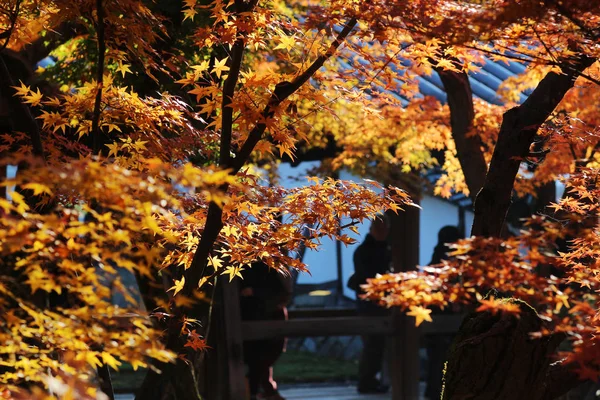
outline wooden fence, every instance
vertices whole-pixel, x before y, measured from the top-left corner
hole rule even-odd
[[[419,340],[421,335],[457,332],[463,317],[459,315],[444,315],[436,316],[433,323],[425,323],[419,328],[414,327],[414,318],[406,316],[394,309],[388,317],[367,317],[357,315],[355,309],[291,310],[288,321],[241,321],[239,314],[239,299],[236,285],[221,285],[223,305],[227,312],[224,316],[224,330],[218,339],[221,356],[227,356],[227,370],[223,382],[225,391],[215,398],[227,400],[244,400],[246,391],[243,362],[243,341],[280,337],[337,336],[378,334],[390,336],[390,349],[391,353],[390,376],[393,400],[417,400],[419,396]]]

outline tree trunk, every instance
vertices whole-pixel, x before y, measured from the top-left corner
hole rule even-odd
[[[576,79],[580,73],[593,64],[595,60],[588,57],[583,57],[576,60],[575,64],[564,64],[565,75],[551,72],[543,79],[523,104],[507,111],[504,115],[499,134],[485,182],[475,201],[474,219],[472,231],[473,235],[489,237],[500,237],[507,211],[511,203],[511,198],[515,179],[518,173],[521,162],[528,156],[531,145],[539,128],[556,108],[568,90],[572,88]]]
[[[468,317],[460,328],[447,364],[443,400],[464,400],[468,399],[487,400],[517,399],[543,400],[556,398],[578,383],[575,375],[560,365],[552,364],[550,356],[560,341],[550,338],[531,340],[529,333],[538,330],[541,322],[534,310],[527,306],[521,306],[522,312],[518,319],[512,316],[493,316],[486,313]],[[596,60],[581,56],[573,62],[562,64],[564,74],[549,73],[523,104],[507,111],[504,116],[490,166],[483,186],[476,198],[472,235],[489,237],[500,237],[507,212],[510,205],[514,183],[522,160],[528,155],[537,131],[558,105],[568,90],[572,88],[577,77]]]
[[[465,319],[453,344],[446,368],[443,396],[442,400],[468,399],[487,400],[509,399],[514,400],[542,400],[551,399],[560,394],[557,387],[555,393],[550,393],[549,379],[551,371],[549,358],[563,338],[549,337],[532,340],[529,333],[540,329],[541,321],[533,309],[523,303],[519,318],[507,314],[473,313]]]
[[[475,114],[474,110],[472,90],[466,73],[461,73],[455,72],[441,68],[436,68],[447,94],[447,99],[450,110],[452,135],[457,151],[457,156],[464,174],[470,197],[474,200],[476,195],[483,186],[487,169],[487,166],[483,155],[481,138],[477,135],[472,135],[473,123]]]
[[[149,369],[140,389],[136,395],[136,399],[175,400],[201,400],[202,398],[198,392],[198,387],[195,375],[197,374],[192,366],[199,364],[199,359],[204,356],[198,352],[191,360],[188,358],[189,363],[179,358],[174,365],[170,365],[157,363],[153,366],[164,372],[160,373]]]

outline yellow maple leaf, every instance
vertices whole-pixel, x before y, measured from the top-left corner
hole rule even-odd
[[[91,366],[95,368],[96,367],[102,366],[102,362],[99,359],[96,352],[88,351],[89,352],[85,352],[85,359],[87,363]]]
[[[30,93],[32,94],[28,95],[24,95],[23,98],[25,99],[25,103],[28,103],[32,105],[32,106],[36,106],[40,104],[41,100],[43,97],[43,95],[38,88],[36,92],[32,91]]]
[[[174,296],[183,289],[183,288],[185,284],[185,277],[181,277],[183,278],[180,280],[175,280],[175,285],[166,291],[169,291],[174,290]]]
[[[418,327],[423,321],[425,321],[432,322],[432,319],[430,315],[432,311],[432,310],[419,306],[410,306],[410,311],[405,315],[414,316],[416,320],[414,325]]]
[[[217,257],[216,256],[214,257],[209,256],[208,261],[208,265],[213,267],[216,270],[222,266],[222,260],[221,260]]]
[[[132,72],[129,67],[131,66],[128,64],[124,64],[119,62],[118,65],[118,67],[116,69],[117,72],[121,72],[123,77],[125,77],[125,74],[128,73],[132,73]]]
[[[32,190],[34,195],[36,196],[45,193],[49,195],[53,195],[51,190],[48,186],[38,183],[29,183],[24,185],[23,184],[23,188]]]
[[[198,286],[199,288],[203,286],[210,278],[209,276],[203,276],[200,280]]]
[[[197,13],[197,11],[193,8],[187,8],[183,10],[184,17],[184,21],[189,18],[189,19],[193,21],[194,17]]]
[[[208,70],[209,66],[209,62],[208,60],[204,60],[198,65],[196,65],[192,66],[192,70],[193,68],[195,74],[199,75]]]
[[[279,38],[280,43],[274,48],[274,50],[281,49],[288,51],[292,50],[293,48],[296,44],[296,37],[294,36],[283,36]]]
[[[216,74],[217,77],[220,78],[222,73],[228,71],[230,69],[226,64],[228,57],[226,57],[221,60],[215,59],[215,64],[211,72],[212,73]]]
[[[222,231],[225,236],[234,236],[235,238],[239,238],[240,234],[238,229],[234,226],[230,225],[225,225],[227,226],[223,227]]]
[[[118,370],[118,366],[123,364],[119,361],[109,353],[105,352],[102,352],[101,356],[104,364],[108,365],[113,368],[113,369]]]
[[[16,93],[17,95],[22,97],[26,96],[29,92],[30,91],[30,87],[26,85],[21,81],[20,80],[21,85],[20,87],[18,86],[13,86],[13,87],[16,91]]]
[[[222,272],[221,275],[229,275],[229,281],[230,283],[233,279],[233,278],[237,276],[243,279],[243,278],[240,272],[244,270],[243,267],[239,266],[229,266],[224,269],[226,270]]]
[[[145,368],[147,367],[147,364],[144,362],[140,360],[130,360],[129,362],[135,372],[136,371],[138,367]]]
[[[451,60],[446,59],[442,59],[440,60],[439,60],[436,66],[438,67],[442,67],[445,70],[458,71],[456,67],[452,62]]]

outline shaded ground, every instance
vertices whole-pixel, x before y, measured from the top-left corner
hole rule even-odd
[[[274,369],[274,374],[276,381],[283,384],[288,383],[329,382],[347,382],[356,381],[358,362],[354,360],[349,361],[330,358],[302,352],[294,352],[290,351],[283,354]],[[129,393],[134,392],[136,388],[140,386],[146,373],[145,369],[139,369],[134,372],[130,365],[121,365],[119,372],[111,372],[111,376],[116,393]]]
[[[274,368],[274,376],[276,381],[282,383],[313,382],[342,382],[355,381],[357,377],[358,361],[354,360],[345,360],[328,358],[309,353],[289,351],[283,354],[277,363]]]
[[[315,383],[316,384],[288,385],[282,385],[280,393],[287,400],[376,400],[391,400],[391,394],[377,395],[361,395],[357,394],[355,387],[347,384],[345,385],[340,384],[336,385]],[[135,398],[130,394],[121,394],[116,396],[115,400],[132,400]]]

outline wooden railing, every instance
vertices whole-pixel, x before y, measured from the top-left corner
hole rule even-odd
[[[241,321],[239,306],[239,290],[234,280],[233,284],[221,286],[219,304],[228,312],[222,313],[221,326],[216,332],[215,350],[219,360],[218,373],[211,382],[215,389],[208,398],[227,400],[244,400],[246,390],[245,386],[243,358],[243,341],[280,337],[325,336],[337,336],[379,334],[389,336],[390,379],[392,386],[392,400],[417,400],[419,396],[419,344],[421,335],[451,333],[458,331],[463,315],[435,315],[432,323],[424,323],[416,329],[414,318],[408,317],[395,308],[387,317],[371,317],[359,316],[353,309],[318,309],[290,310],[288,321]]]
[[[390,337],[390,379],[392,386],[392,400],[417,400],[419,395],[419,338],[423,335],[434,334],[453,333],[457,331],[463,319],[463,315],[439,315],[435,317],[432,323],[425,323],[419,328],[414,327],[414,319],[407,317],[397,310],[392,310],[389,316],[379,317],[373,317],[358,315],[355,309],[306,309],[302,310],[290,310],[288,321],[241,321],[241,337],[245,341],[279,337],[334,336],[381,334]]]
[[[253,340],[280,337],[331,336],[362,335],[378,334],[387,335],[399,335],[403,326],[402,319],[390,312],[390,316],[380,317],[359,316],[354,309],[328,309],[320,310],[305,309],[289,311],[289,320],[267,321],[242,321],[241,326],[243,340]],[[463,317],[459,315],[438,315],[432,323],[424,323],[419,330],[419,334],[446,333],[457,332]]]

